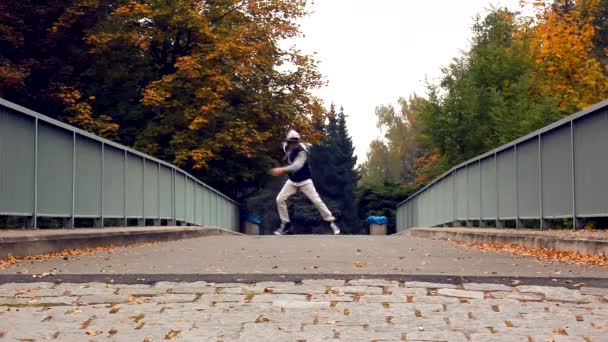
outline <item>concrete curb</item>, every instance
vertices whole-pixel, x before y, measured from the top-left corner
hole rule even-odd
[[[0,258],[5,258],[9,256],[29,256],[64,250],[65,249],[88,248],[111,245],[124,246],[142,243],[174,241],[184,239],[222,235],[241,235],[241,234],[219,228],[187,227],[146,227],[144,228],[118,228],[96,229],[77,229],[72,231],[67,229],[55,230],[43,230],[25,231],[21,234],[13,231],[9,234],[2,235],[0,230]]]
[[[552,249],[560,251],[576,251],[585,254],[601,254],[608,255],[608,240],[577,238],[563,238],[555,236],[544,235],[537,233],[515,232],[501,232],[497,229],[448,228],[412,228],[402,233],[418,237],[446,239],[457,241],[483,243],[492,243],[513,244],[529,248],[543,248]]]

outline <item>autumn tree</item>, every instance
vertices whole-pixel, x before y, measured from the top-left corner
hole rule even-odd
[[[606,31],[607,27],[606,14],[606,1],[596,0],[558,0],[542,9],[538,16],[538,23],[534,30],[534,39],[536,51],[535,59],[536,67],[534,78],[544,94],[550,94],[556,98],[559,108],[566,113],[570,113],[580,110],[608,97],[608,76],[606,72]]]
[[[321,138],[313,129],[313,122],[323,120],[324,112],[320,102],[310,91],[324,84],[313,59],[294,48],[284,48],[280,41],[299,35],[298,19],[307,14],[307,0],[183,0],[169,1],[101,0],[40,2],[8,0],[0,3],[0,94],[8,99],[131,146],[178,165],[234,196],[241,195],[238,190],[263,182],[265,174],[279,156],[275,148],[288,128],[296,128],[312,142]]]

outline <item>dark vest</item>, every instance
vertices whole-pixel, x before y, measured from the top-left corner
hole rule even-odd
[[[291,181],[297,183],[302,182],[306,180],[311,179],[311,175],[309,166],[308,161],[308,157],[306,161],[301,169],[296,172],[292,173],[288,173],[288,176]],[[289,152],[287,160],[290,165],[295,160],[299,153],[306,153],[302,147],[298,146],[297,148]]]

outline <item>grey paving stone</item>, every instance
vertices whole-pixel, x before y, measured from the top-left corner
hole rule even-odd
[[[511,291],[515,289],[512,287],[501,284],[490,284],[470,283],[466,283],[462,285],[465,290],[482,291]]]
[[[441,288],[437,290],[437,294],[441,296],[455,297],[464,298],[468,298],[483,299],[484,297],[484,293],[479,291],[472,291],[455,289],[447,288]]]
[[[348,285],[351,286],[370,286],[385,287],[383,286],[391,287],[395,287],[400,285],[399,282],[395,281],[390,281],[382,279],[356,279],[348,281]]]
[[[459,287],[457,285],[449,284],[436,283],[424,282],[405,282],[404,284],[406,288],[450,288],[455,289]]]
[[[342,287],[332,287],[331,290],[337,293],[352,294],[358,294],[358,293],[366,295],[379,295],[383,294],[383,289],[379,287],[367,286],[344,286]]]
[[[505,292],[499,291],[497,292],[493,292],[492,295],[494,298],[501,299],[505,298],[506,299],[513,299],[525,301],[542,301],[544,297],[540,294],[536,293],[529,293],[511,292],[513,291]]]
[[[330,279],[306,279],[302,281],[303,286],[304,285],[319,285],[323,286],[332,287],[337,286],[337,287],[346,285],[344,280]]]

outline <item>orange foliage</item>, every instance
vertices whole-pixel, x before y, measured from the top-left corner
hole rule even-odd
[[[534,40],[536,44],[536,52],[535,61],[538,67],[534,77],[542,91],[555,97],[558,101],[560,108],[570,112],[582,109],[608,97],[608,77],[599,59],[594,54],[594,44],[593,39],[597,30],[593,23],[600,4],[600,0],[575,0],[575,6],[566,11],[557,6],[542,6],[537,15],[538,22],[534,30]]]

